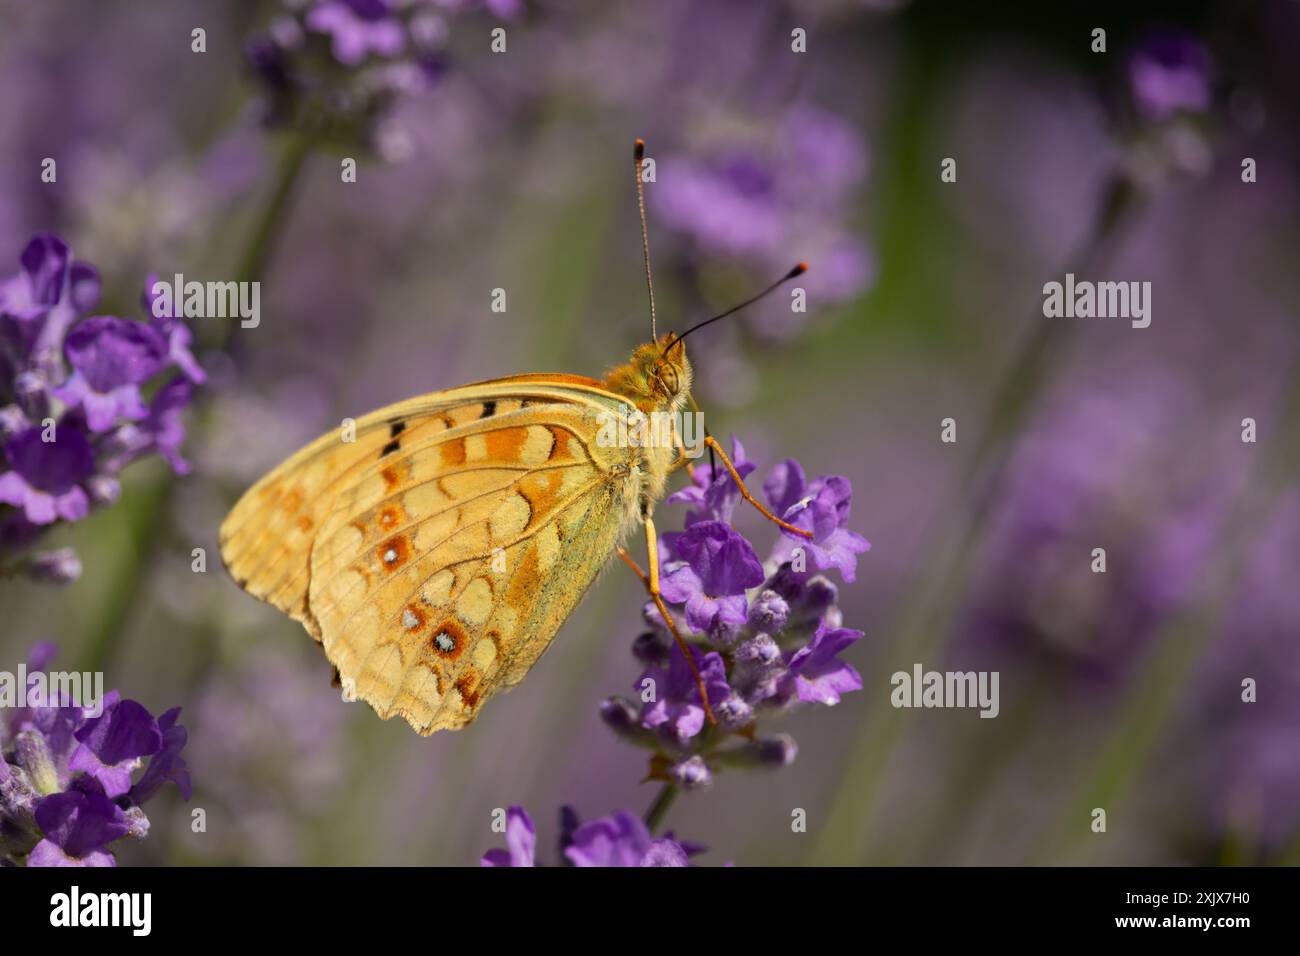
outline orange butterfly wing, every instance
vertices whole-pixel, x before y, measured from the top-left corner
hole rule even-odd
[[[632,451],[596,442],[602,420],[631,411],[627,402],[584,377],[539,374],[492,381],[409,400],[358,420],[353,442],[326,434],[249,489],[221,526],[222,559],[240,586],[301,621],[323,646],[343,682],[386,719],[399,713],[421,733],[467,725],[492,694],[518,683],[544,651],[637,515],[641,486]]]

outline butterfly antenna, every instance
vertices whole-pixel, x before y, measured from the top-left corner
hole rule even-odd
[[[761,291],[735,306],[721,313],[699,323],[689,328],[684,332],[673,337],[666,345],[664,349],[665,354],[676,344],[693,332],[731,315],[755,303],[774,291],[786,282],[791,280],[805,273],[809,268],[806,262],[800,262],[787,273]]]
[[[644,140],[637,138],[634,145],[635,179],[643,252],[644,267],[648,294],[652,329],[652,341],[657,341],[656,312],[651,270],[647,222],[644,197],[643,172],[645,149]]]

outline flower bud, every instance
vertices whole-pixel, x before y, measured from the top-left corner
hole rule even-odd
[[[600,703],[600,719],[618,736],[625,739],[638,741],[649,737],[650,733],[641,726],[639,713],[632,703],[622,697],[611,697]]]
[[[758,670],[765,670],[779,663],[781,659],[781,650],[773,638],[767,634],[758,634],[753,638],[741,644],[738,648],[735,655],[736,663],[741,666]]]
[[[765,589],[760,594],[750,609],[748,617],[748,626],[755,631],[774,635],[784,629],[790,613],[789,604],[775,590]]]
[[[150,828],[150,822],[141,807],[133,806],[125,811],[128,823],[128,830],[126,836],[135,839],[143,839],[148,835]]]
[[[686,867],[690,865],[688,859],[687,854],[683,847],[674,840],[668,839],[653,840],[639,864],[642,867]]]
[[[789,734],[780,734],[774,737],[749,741],[738,747],[715,754],[715,761],[729,767],[778,769],[792,764],[797,756],[799,746]]]
[[[82,574],[82,565],[78,556],[72,548],[62,548],[36,554],[23,565],[23,574],[33,580],[56,584],[66,584],[76,581]]]
[[[725,729],[731,730],[745,726],[754,719],[752,707],[740,696],[733,693],[713,708],[720,725]]]
[[[794,616],[801,620],[820,618],[825,612],[836,604],[838,597],[838,590],[835,584],[823,575],[817,575],[807,581],[803,592],[793,608]]]
[[[752,744],[758,763],[764,766],[775,768],[788,766],[794,762],[798,753],[798,745],[792,736],[783,733],[771,738],[760,739]]]
[[[25,371],[15,377],[13,387],[17,403],[30,419],[38,421],[47,417],[50,411],[49,396],[49,383],[44,375],[33,371]]]
[[[56,768],[43,735],[38,730],[24,730],[17,735],[15,749],[18,763],[26,772],[33,788],[41,795],[48,795],[61,789]]]
[[[702,790],[712,786],[712,774],[704,760],[701,756],[696,755],[674,764],[669,770],[669,774],[675,782],[685,790]]]
[[[98,506],[107,506],[116,502],[120,495],[120,481],[110,476],[97,474],[90,477],[84,484],[93,503]]]
[[[0,441],[6,441],[29,427],[28,419],[17,405],[8,405],[0,409]]]
[[[633,656],[638,660],[648,665],[665,665],[669,658],[670,648],[668,642],[663,635],[657,632],[644,632],[635,639],[632,646]]]

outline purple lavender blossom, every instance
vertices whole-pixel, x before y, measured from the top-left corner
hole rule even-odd
[[[659,839],[653,838],[644,822],[633,814],[620,810],[609,816],[582,823],[573,807],[561,807],[559,848],[563,864],[581,867],[689,866],[689,858],[705,850],[702,845],[679,842],[669,834]],[[536,830],[530,817],[522,807],[512,805],[507,811],[505,836],[507,847],[488,850],[481,858],[481,867],[530,867],[539,865],[536,856]]]
[[[712,773],[708,765],[702,756],[696,754],[679,761],[667,768],[667,777],[684,790],[702,790],[707,789],[712,785],[713,779]]]
[[[833,705],[863,685],[857,670],[838,656],[861,638],[862,632],[842,627],[835,585],[817,571],[837,570],[845,580],[853,580],[857,555],[869,549],[868,541],[848,529],[852,491],[847,478],[821,476],[808,483],[799,463],[790,458],[773,468],[763,486],[774,510],[799,527],[813,531],[813,541],[772,528],[773,546],[764,565],[751,544],[732,524],[741,491],[727,473],[697,466],[692,485],[667,500],[688,505],[684,531],[664,534],[661,594],[678,629],[688,637],[691,657],[706,689],[718,725],[708,725],[693,672],[654,604],[648,602],[643,615],[653,630],[636,637],[633,656],[647,665],[635,687],[642,694],[652,681],[656,693],[637,708],[630,700],[614,697],[601,703],[601,720],[625,741],[651,750],[648,778],[685,791],[706,789],[722,768],[782,768],[792,763],[799,749],[790,736],[760,737],[756,732],[762,718],[800,705]],[[634,818],[617,815],[575,832],[570,859],[627,862],[650,852]],[[734,439],[738,470],[744,476],[756,470]],[[676,860],[675,851],[666,847],[657,857]]]
[[[187,728],[177,723],[182,709],[177,707],[165,712],[156,722],[162,738],[162,746],[153,755],[145,771],[129,791],[131,801],[138,806],[151,798],[166,782],[174,783],[186,802],[191,798],[192,790],[187,764],[180,754],[188,741]]]
[[[675,841],[670,839],[652,840],[637,866],[644,867],[686,867],[690,865],[687,851]]]
[[[162,746],[162,735],[157,722],[142,705],[134,701],[115,699],[106,704],[102,716],[88,720],[74,733],[79,745],[69,761],[69,770],[83,772],[99,782],[108,797],[118,797],[131,788],[131,775],[140,765],[143,757],[158,753]]]
[[[723,521],[698,521],[674,539],[673,550],[681,559],[664,567],[660,590],[666,602],[685,605],[687,623],[693,630],[704,631],[718,624],[739,626],[745,622],[747,611],[745,591],[763,581],[762,566],[748,541]]]
[[[167,344],[166,360],[182,371],[186,378],[196,385],[205,383],[207,376],[191,352],[193,334],[182,318],[183,306],[173,301],[171,313],[166,312],[162,307],[161,298],[155,292],[158,281],[157,273],[150,273],[146,280],[145,290],[142,296],[142,305],[154,329],[163,337]]]
[[[572,836],[572,843],[565,852],[566,857],[573,865],[581,867],[637,867],[651,850],[652,838],[644,823],[637,817],[625,811],[619,811],[609,817],[593,820],[579,826]]]
[[[159,388],[150,402],[143,420],[138,423],[122,425],[102,446],[104,464],[112,471],[118,471],[127,464],[147,454],[156,453],[166,461],[176,475],[187,475],[191,469],[190,463],[179,453],[186,436],[182,416],[193,400],[193,387],[190,380],[182,376],[177,376]]]
[[[27,865],[41,867],[110,867],[115,865],[115,857],[102,848],[126,835],[129,829],[126,813],[103,793],[75,789],[46,796],[35,807],[35,820],[44,835],[28,856]]]
[[[859,690],[863,687],[860,675],[853,667],[840,660],[837,655],[862,637],[863,632],[845,628],[829,628],[822,624],[809,643],[791,654],[787,662],[788,672],[787,678],[794,694],[800,701],[830,705],[839,703],[841,694]]]
[[[574,866],[589,867],[689,866],[688,857],[702,851],[703,847],[678,842],[669,835],[661,839],[654,839],[641,819],[625,811],[618,811],[612,815],[579,825],[569,837],[569,845],[564,850],[565,858]]]
[[[204,375],[189,349],[190,331],[174,316],[153,317],[145,322],[104,315],[81,319],[82,313],[96,306],[100,282],[95,267],[75,260],[67,244],[52,234],[37,234],[22,252],[20,274],[0,283],[0,521],[0,556],[26,549],[57,521],[78,521],[96,506],[111,504],[118,496],[118,472],[137,459],[156,452],[179,474],[189,469],[179,450],[185,437],[181,418],[193,395],[191,383],[203,382]],[[68,581],[80,573],[74,554],[23,557],[5,569],[39,580]],[[155,388],[159,374],[174,364],[184,375]]]
[[[1204,111],[1210,106],[1212,66],[1211,54],[1202,43],[1188,34],[1171,30],[1160,30],[1149,35],[1132,54],[1128,63],[1129,82],[1134,102],[1141,114],[1151,120],[1160,121],[1182,112],[1194,113]]]
[[[686,512],[684,524],[687,528],[701,521],[714,521],[730,523],[737,503],[741,500],[740,488],[731,477],[730,472],[720,464],[702,464],[695,467],[691,484],[668,496],[665,503],[686,503],[696,506]],[[731,458],[738,474],[744,479],[758,467],[754,463],[747,460],[745,451],[739,440],[733,436]],[[676,554],[673,544],[678,536],[676,532],[663,537]]]
[[[0,501],[21,508],[27,521],[34,525],[48,525],[61,518],[70,521],[80,520],[89,513],[90,500],[83,486],[94,470],[94,453],[89,440],[80,428],[78,418],[68,418],[54,428],[52,440],[46,440],[46,428],[34,424],[4,443],[4,459],[7,470],[0,474]]]
[[[72,329],[65,340],[64,350],[74,371],[69,379],[53,390],[53,395],[71,408],[83,410],[90,431],[97,433],[108,430],[121,418],[139,420],[149,413],[140,391],[140,385],[150,379],[162,368],[167,346],[161,335],[148,324],[100,315],[81,322]]]
[[[19,566],[22,573],[30,579],[55,584],[68,584],[78,580],[82,572],[82,563],[73,549],[65,547],[34,554]]]
[[[97,270],[88,264],[74,260],[67,244],[54,234],[40,233],[31,239],[20,256],[21,272],[10,279],[0,281],[0,330],[5,333],[1,338],[10,361],[32,354],[42,357],[50,351],[56,351],[69,326],[80,313],[92,309],[98,300],[100,283]]]
[[[815,302],[842,302],[861,294],[872,282],[874,269],[870,251],[844,221],[844,210],[849,208],[866,172],[866,154],[857,131],[840,117],[817,107],[800,103],[777,120],[772,136],[739,142],[732,136],[723,144],[662,157],[659,178],[649,196],[661,221],[688,239],[696,262],[688,275],[707,262],[740,263],[763,277],[787,268],[792,247],[816,265],[801,282]],[[767,332],[787,334],[801,316],[782,310],[758,308],[753,319]]]
[[[668,668],[650,667],[643,672],[636,685],[639,691],[647,680],[654,682],[654,698],[642,704],[641,722],[644,727],[655,730],[675,742],[685,741],[699,733],[705,724],[705,714],[693,673],[679,647],[674,645],[670,652]],[[716,707],[730,695],[723,658],[716,651],[702,655],[692,647],[691,653],[709,696],[710,705]]]
[[[33,238],[22,254],[23,275],[14,279],[7,287],[15,296],[6,305],[15,305],[22,310],[19,314],[24,318],[31,318],[48,307],[58,303],[64,292],[70,260],[70,250],[58,237],[48,234],[41,234]],[[15,301],[26,295],[26,310],[21,301]]]
[[[167,781],[175,783],[187,801],[191,794],[189,775],[180,753],[186,741],[186,729],[177,723],[179,707],[155,719],[144,706],[111,690],[97,706],[98,716],[72,699],[27,700],[0,715],[0,863],[34,866],[113,866],[116,862],[109,845],[124,837],[142,838],[149,830],[142,806]],[[51,644],[35,646],[28,659],[28,675],[48,668],[56,650]],[[133,787],[132,774],[143,766],[143,772]]]
[[[401,23],[396,17],[394,6],[384,0],[323,0],[308,9],[305,24],[309,30],[330,35],[334,57],[344,66],[355,66],[368,56],[391,57],[399,55],[406,47],[406,35]]]
[[[870,545],[865,539],[845,527],[850,515],[852,491],[848,479],[838,476],[819,477],[806,486],[803,473],[797,462],[788,460],[777,467],[764,483],[764,489],[776,514],[794,526],[814,533],[812,541],[787,531],[783,540],[773,553],[778,561],[789,560],[798,548],[804,550],[816,570],[838,569],[846,582],[855,581],[856,555],[869,550]]]
[[[391,0],[309,0],[305,3],[287,3],[266,29],[247,38],[244,52],[265,92],[264,120],[267,125],[293,128],[308,137],[373,148],[386,159],[398,159],[402,149],[391,145],[404,137],[393,135],[394,114],[401,101],[437,87],[448,67],[447,45],[453,19],[471,14],[477,6],[498,17],[512,17],[522,9],[521,3],[497,0],[486,3],[398,3]]]

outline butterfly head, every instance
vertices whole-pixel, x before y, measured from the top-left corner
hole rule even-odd
[[[613,391],[630,399],[643,411],[660,410],[678,411],[688,402],[692,379],[692,369],[685,352],[684,342],[669,332],[655,342],[647,342],[636,349],[627,363],[612,370],[606,377],[606,385]]]

